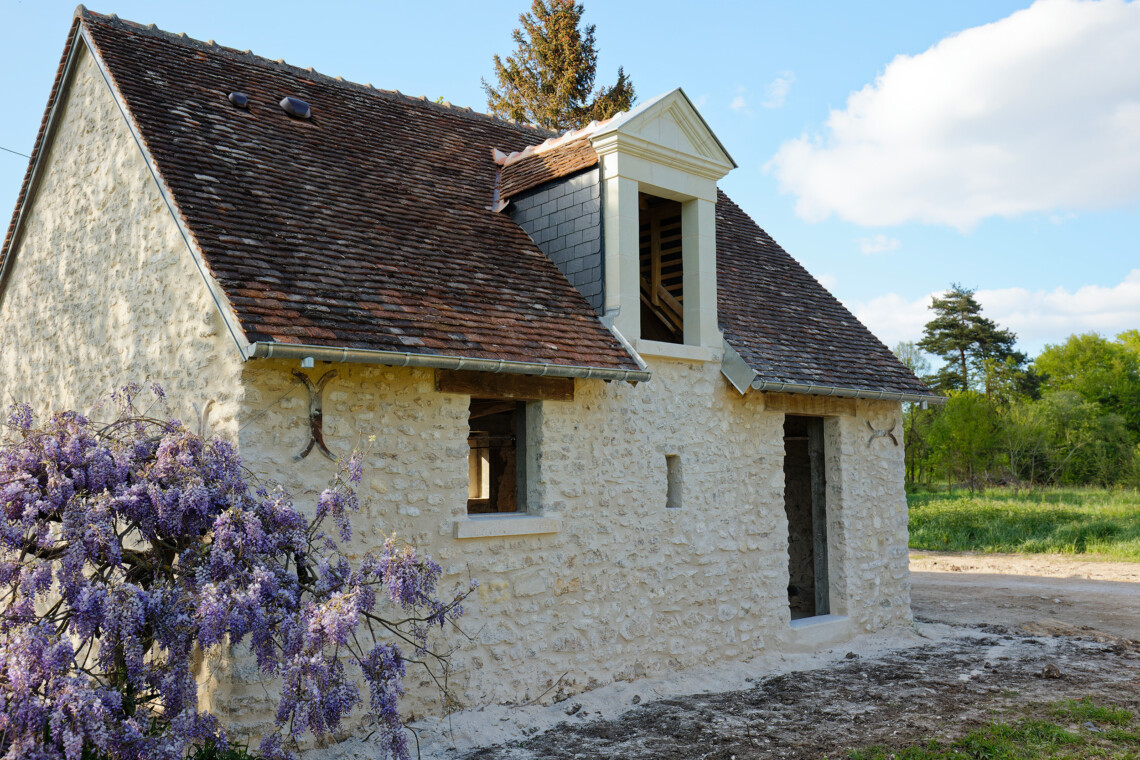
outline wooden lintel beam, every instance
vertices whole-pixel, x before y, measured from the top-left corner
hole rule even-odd
[[[856,415],[856,402],[854,398],[801,394],[764,392],[765,410],[770,411],[782,412],[788,414],[822,416]]]
[[[463,394],[476,398],[496,398],[526,401],[545,400],[570,401],[574,399],[574,379],[513,374],[505,374],[441,369],[436,371],[436,390],[445,393]]]

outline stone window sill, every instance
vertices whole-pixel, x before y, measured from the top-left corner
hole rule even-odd
[[[831,614],[793,620],[790,625],[791,639],[787,650],[804,652],[817,651],[849,640],[857,634],[853,621],[846,616]]]
[[[808,617],[792,620],[790,624],[793,629],[798,629],[809,628],[817,626],[824,626],[841,624],[845,624],[847,620],[847,616],[828,614],[823,615]]]
[[[526,514],[492,514],[490,515],[474,515],[458,519],[452,525],[455,539],[506,537],[558,533],[561,526],[561,518]]]
[[[720,359],[719,354],[709,347],[684,344],[679,344],[641,339],[637,339],[631,342],[636,352],[642,356],[704,362],[716,361]]]

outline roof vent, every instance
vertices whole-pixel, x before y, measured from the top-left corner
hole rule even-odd
[[[249,98],[246,94],[239,92],[233,92],[228,95],[228,100],[234,105],[240,108],[248,109],[249,105]]]
[[[304,101],[297,98],[287,96],[280,101],[281,108],[288,114],[304,119],[309,119],[311,116],[311,110],[309,104]]]

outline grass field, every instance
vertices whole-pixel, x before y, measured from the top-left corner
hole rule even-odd
[[[1035,714],[1008,722],[996,722],[970,733],[953,743],[943,743],[932,740],[903,749],[878,747],[854,751],[848,755],[849,760],[969,760],[993,759],[1012,760],[1074,760],[1086,758],[1103,758],[1115,760],[1140,760],[1140,729],[1130,711],[1116,707],[1098,705],[1087,698],[1083,700],[1064,700],[1041,710],[1027,711]]]
[[[1106,559],[1140,561],[1140,491],[1061,488],[1015,493],[1012,489],[994,488],[972,497],[960,490],[951,495],[945,492],[919,491],[908,494],[911,548],[935,551],[963,551],[1089,555]]]

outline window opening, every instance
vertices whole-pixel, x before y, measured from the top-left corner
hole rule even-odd
[[[675,509],[682,507],[681,495],[682,479],[681,458],[677,455],[666,455],[667,486],[666,501],[666,508]]]
[[[784,424],[784,493],[788,530],[788,564],[789,576],[788,595],[791,618],[796,619],[828,614],[830,609],[829,597],[824,464],[823,418],[788,415]]]
[[[641,337],[644,339],[683,344],[682,206],[679,202],[640,193],[639,198]]]
[[[519,466],[525,420],[525,405],[515,401],[471,398],[469,411],[468,512],[472,514],[513,512],[525,510],[521,492],[522,475]]]

